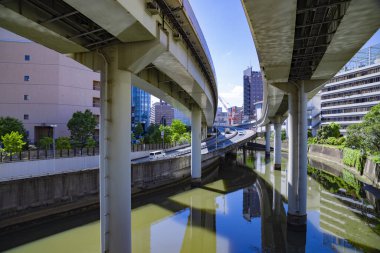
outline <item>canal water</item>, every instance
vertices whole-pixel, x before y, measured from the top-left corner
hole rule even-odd
[[[345,173],[341,177],[310,167],[308,179],[307,232],[286,229],[286,192],[287,188],[286,177],[287,160],[283,159],[283,171],[273,171],[272,161],[266,160],[262,152],[251,152],[246,155],[238,154],[237,158],[225,160],[215,173],[215,177],[202,187],[194,189],[186,188],[139,201],[132,211],[133,253],[156,252],[208,253],[222,252],[380,252],[380,232],[379,217],[376,206],[370,203],[368,198],[377,194],[375,190],[364,186],[349,174]],[[50,252],[100,252],[100,241],[99,222],[95,221],[60,232],[11,249],[7,252],[39,253]],[[54,231],[54,223],[42,229]],[[31,233],[38,233],[41,231],[31,231]]]

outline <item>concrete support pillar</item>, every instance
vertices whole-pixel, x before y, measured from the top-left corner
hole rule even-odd
[[[101,149],[100,162],[100,182],[101,234],[101,244],[102,252],[131,252],[131,144],[131,72],[123,71],[118,69],[118,55],[117,48],[109,48],[107,51],[107,58],[108,62],[102,74],[103,83],[101,93],[101,128],[100,145]]]
[[[271,129],[270,124],[267,124],[265,127],[265,153],[266,157],[269,157],[270,155],[270,143]]]
[[[296,92],[289,94],[289,160],[289,168],[287,177],[288,181],[288,224],[295,226],[306,226],[306,208],[307,186],[307,101],[306,94],[304,91],[304,83],[298,83]]]
[[[192,183],[198,186],[201,182],[201,112],[199,107],[195,106],[192,109],[192,118],[191,139],[191,171]]]
[[[282,123],[281,125],[280,120],[276,120],[276,121],[274,124],[275,137],[274,140],[274,169],[277,170],[281,170],[281,146],[282,142],[281,137],[281,129]]]

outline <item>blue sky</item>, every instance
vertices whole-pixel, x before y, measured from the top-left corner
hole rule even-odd
[[[243,72],[248,66],[252,66],[254,70],[259,70],[259,65],[253,41],[243,9],[240,0],[189,0],[208,45],[212,57],[216,72],[218,83],[219,94],[232,105],[242,106],[243,102]],[[364,46],[367,47],[380,42],[380,29]]]
[[[259,63],[251,34],[240,0],[189,0],[208,45],[213,61],[217,77],[219,95],[229,102],[231,106],[235,105],[240,106],[243,104],[243,72],[248,66],[252,66],[254,70],[259,70]],[[366,47],[380,43],[380,30],[363,46]],[[159,99],[152,99],[152,103],[158,100]],[[221,106],[220,100],[219,105]]]

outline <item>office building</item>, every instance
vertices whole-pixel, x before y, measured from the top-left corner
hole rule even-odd
[[[252,67],[248,67],[243,73],[244,93],[244,105],[243,103],[244,111],[244,116],[248,116],[248,120],[252,120],[254,117],[255,110],[254,105],[255,103],[263,100],[263,83],[261,73],[260,71],[252,71]]]
[[[139,122],[142,126],[145,131],[148,127],[150,122],[150,111],[151,95],[143,90],[140,89],[134,86],[132,86],[131,95],[131,106],[132,116],[131,120],[132,124],[132,130]]]
[[[0,116],[4,117],[8,116],[16,118],[22,121],[27,131],[29,140],[34,143],[44,136],[58,137],[71,135],[66,125],[73,113],[79,111],[84,111],[88,109],[94,113],[99,120],[100,112],[100,74],[61,54],[2,29],[0,29],[0,111]]]
[[[185,125],[190,126],[191,126],[191,120],[188,116],[178,109],[177,108],[173,108],[174,110],[174,119],[177,119],[182,121]]]
[[[172,106],[164,101],[160,100],[160,102],[157,102],[152,105],[151,112],[151,117],[150,122],[154,124],[171,125],[172,121],[174,117],[174,110]]]
[[[335,122],[341,125],[341,133],[346,133],[346,130],[349,125],[362,122],[363,117],[372,107],[380,102],[380,43],[371,47],[360,50],[342,69],[337,75],[327,82],[321,93],[321,111],[322,125],[329,124]]]

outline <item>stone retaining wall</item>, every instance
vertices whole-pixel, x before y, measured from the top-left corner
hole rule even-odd
[[[343,151],[337,148],[321,145],[315,144],[311,144],[308,149],[308,153],[312,155],[318,156],[322,156],[340,164],[343,166]],[[364,166],[363,175],[365,177],[372,182],[372,184],[378,188],[380,187],[380,165],[375,163],[371,160],[370,159],[366,159],[365,168]]]
[[[0,182],[0,229],[9,226],[14,225],[22,220],[23,222],[46,216],[53,214],[52,209],[54,209],[54,214],[59,212],[60,207],[73,205],[77,208],[98,202],[99,182],[99,169],[88,169],[88,170],[21,179]],[[163,160],[159,160],[138,164],[132,164],[132,195],[147,189],[153,189],[162,186],[178,182],[179,180],[189,178],[191,173],[191,162],[190,155],[176,158]],[[210,153],[202,156],[202,169],[206,168],[218,161],[219,156],[215,154]]]

